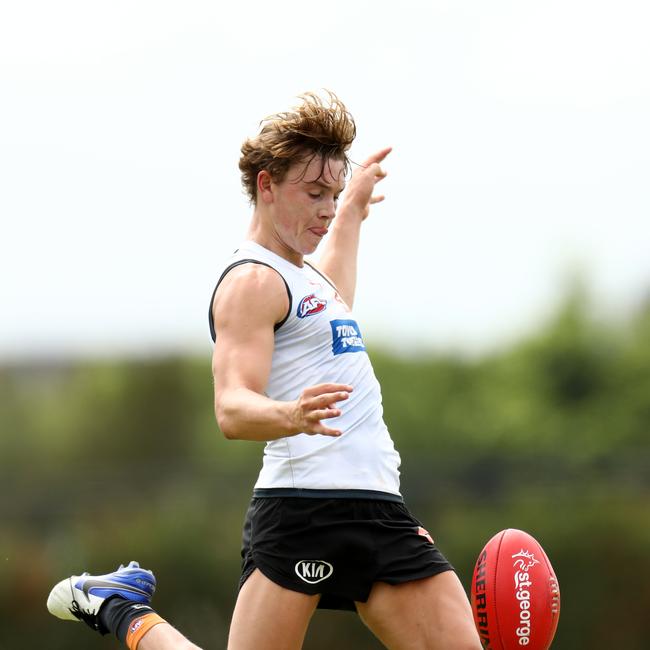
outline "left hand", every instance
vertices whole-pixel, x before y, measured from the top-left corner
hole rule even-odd
[[[345,193],[343,204],[347,209],[352,209],[361,216],[361,220],[365,220],[369,214],[370,205],[384,201],[384,195],[374,195],[375,185],[386,177],[387,172],[381,168],[381,164],[391,151],[393,147],[387,147],[370,156],[363,164],[354,171]]]

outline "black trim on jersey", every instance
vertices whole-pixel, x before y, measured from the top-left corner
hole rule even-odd
[[[339,293],[338,289],[329,278],[320,271],[313,265],[306,260],[303,261],[307,265],[314,271],[319,275],[338,293]]]
[[[255,488],[253,492],[253,498],[292,497],[330,499],[368,499],[403,503],[403,498],[399,495],[375,490],[353,489],[316,489],[294,488]]]
[[[292,310],[292,295],[288,284],[283,275],[276,269],[268,263],[254,259],[245,259],[234,262],[225,269],[217,282],[210,301],[209,310],[209,324],[212,340],[216,342],[216,333],[213,318],[213,304],[217,289],[224,278],[229,271],[238,266],[248,263],[258,264],[269,267],[278,273],[284,282],[287,291],[289,302],[289,307],[287,313],[283,319],[274,325],[274,332],[278,330],[288,319]]]

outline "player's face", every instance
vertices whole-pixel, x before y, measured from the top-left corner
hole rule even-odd
[[[273,183],[273,205],[275,233],[284,247],[301,256],[313,253],[327,232],[330,225],[335,216],[338,198],[345,186],[344,179],[345,174],[343,161],[326,158],[324,166],[322,157],[317,156],[307,163],[301,162],[290,167],[284,180],[278,183]]]

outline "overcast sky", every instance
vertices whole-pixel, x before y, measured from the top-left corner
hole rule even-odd
[[[630,309],[650,290],[650,5],[645,0],[510,0],[371,1],[367,0],[240,2],[135,0],[25,0],[3,3],[0,12],[0,359],[24,355],[109,354],[172,349],[210,350],[206,311],[220,261],[243,239],[251,212],[240,186],[237,164],[242,140],[256,132],[260,118],[293,105],[302,90],[332,88],[357,119],[358,137],[351,154],[358,162],[382,146],[393,145],[382,190],[387,197],[364,226],[356,315],[366,340],[417,349],[422,345],[481,351],[536,329],[560,297],[574,268],[583,269],[599,304],[614,315]]]

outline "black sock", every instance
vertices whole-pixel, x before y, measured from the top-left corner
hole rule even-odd
[[[121,642],[124,644],[130,623],[135,619],[146,614],[155,612],[150,606],[124,599],[116,595],[104,602],[99,611],[98,616],[100,625],[108,632],[114,633]]]

